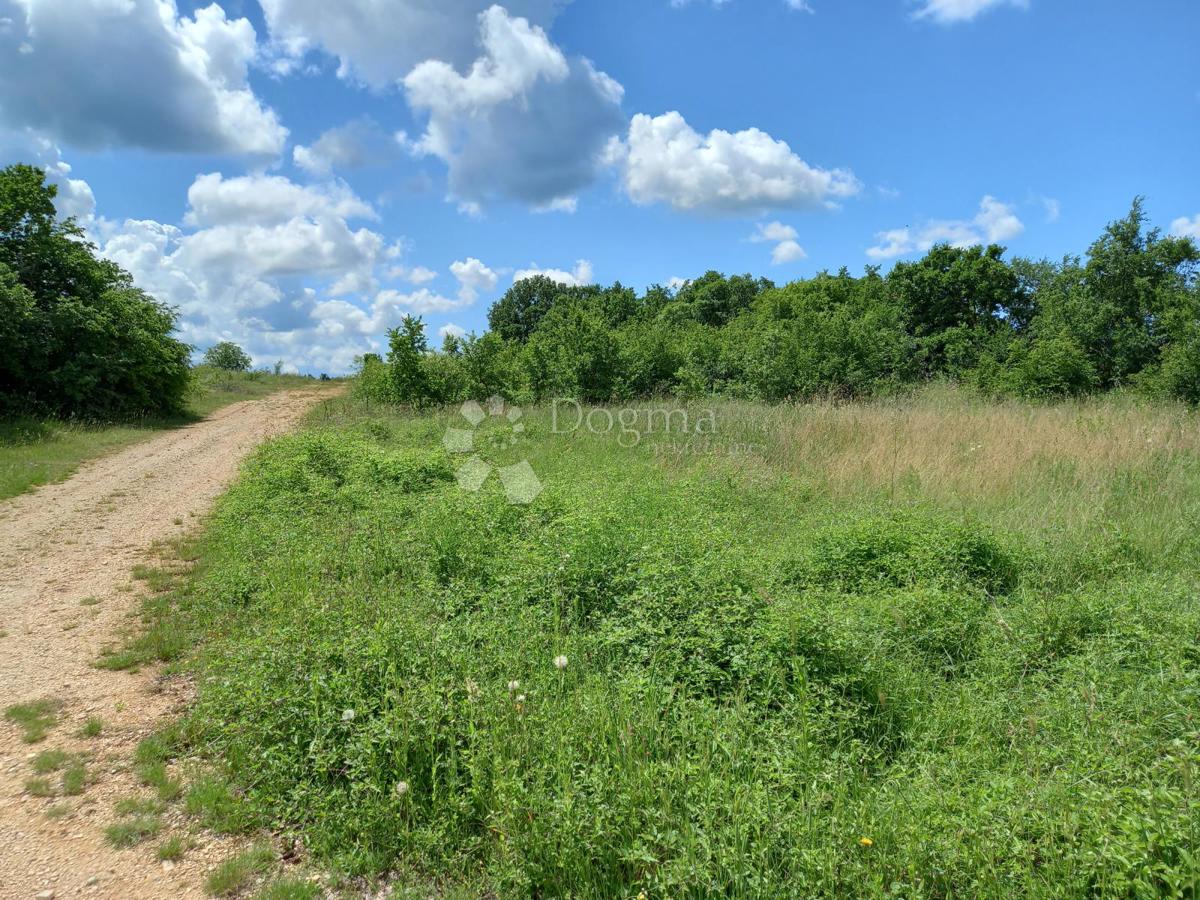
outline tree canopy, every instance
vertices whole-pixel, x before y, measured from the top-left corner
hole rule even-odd
[[[177,324],[176,313],[136,287],[128,273],[112,262],[101,258],[73,219],[58,219],[55,208],[56,186],[47,183],[41,169],[19,163],[0,172],[0,414],[51,413],[96,418],[175,412],[181,408],[189,377],[189,347],[171,336]]]
[[[1006,260],[1003,246],[935,246],[920,260],[899,263],[885,276],[874,266],[855,277],[845,269],[778,286],[766,279],[710,271],[674,290],[655,285],[641,295],[623,286],[567,286],[540,275],[514,284],[489,310],[489,333],[453,339],[440,353],[426,348],[422,323],[410,318],[393,337],[390,357],[371,363],[393,377],[362,380],[360,389],[397,402],[435,405],[499,393],[518,401],[564,396],[597,402],[658,395],[719,394],[772,401],[818,397],[864,397],[934,378],[956,379],[983,393],[1050,399],[1124,387],[1194,403],[1200,402],[1200,290],[1196,276],[1200,254],[1192,240],[1164,236],[1148,226],[1140,198],[1125,216],[1109,225],[1081,260]]]

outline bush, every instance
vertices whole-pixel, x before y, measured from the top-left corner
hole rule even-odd
[[[247,371],[252,363],[250,356],[240,347],[232,342],[224,341],[209,348],[205,353],[203,358],[204,364],[208,365],[220,370],[242,372]]]
[[[18,164],[0,171],[0,347],[0,415],[53,413],[96,419],[179,412],[189,384],[189,348],[171,336],[177,324],[177,314],[133,286],[130,276],[110,261],[97,258],[94,249],[71,218],[60,222],[54,208],[55,186],[46,184],[43,171]]]

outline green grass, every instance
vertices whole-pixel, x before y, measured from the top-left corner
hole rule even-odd
[[[62,779],[62,788],[65,796],[76,796],[83,793],[87,783],[86,763],[79,759],[74,759],[63,772]]]
[[[48,732],[57,723],[57,714],[60,704],[51,698],[7,707],[5,714],[5,719],[23,728],[23,740],[27,743],[35,743],[44,739]]]
[[[161,823],[157,815],[139,815],[116,822],[105,829],[105,836],[108,842],[115,848],[122,849],[134,846],[157,834],[161,827]]]
[[[26,792],[33,796],[41,798],[47,798],[55,795],[54,789],[49,779],[42,777],[39,777],[26,780],[24,787]]]
[[[256,900],[317,900],[324,895],[319,886],[311,882],[297,878],[283,878],[268,885],[255,895]]]
[[[226,897],[233,896],[247,887],[255,880],[270,870],[275,860],[274,852],[269,845],[261,844],[239,854],[220,864],[206,879],[205,888],[210,895],[218,897]]]
[[[182,859],[188,848],[188,842],[182,837],[177,835],[169,838],[160,844],[156,852],[157,858],[161,861],[169,861],[176,862]]]
[[[459,489],[441,436],[466,422],[454,411],[414,415],[333,403],[310,429],[260,449],[219,505],[189,581],[159,602],[151,619],[189,648],[200,694],[185,732],[217,770],[187,790],[187,810],[218,831],[268,824],[300,834],[316,862],[354,876],[399,871],[414,884],[495,896],[1095,897],[1193,896],[1198,892],[1200,633],[1200,425],[1194,413],[1115,399],[1057,406],[987,405],[935,390],[907,401],[845,406],[713,405],[714,434],[555,433],[547,410],[526,410],[520,443],[492,451],[503,466],[527,457],[545,488],[531,505],[509,505],[495,475],[476,493]]]
[[[103,720],[98,717],[89,717],[80,730],[80,736],[86,738],[93,738],[98,736],[103,732],[104,726]]]
[[[36,774],[43,775],[59,770],[71,759],[71,755],[65,751],[56,749],[41,751],[30,764]]]
[[[199,370],[196,389],[189,399],[187,414],[179,417],[115,423],[92,423],[46,419],[24,419],[0,421],[0,501],[39,486],[68,478],[83,462],[144,440],[161,431],[190,423],[234,402],[262,397],[280,390],[319,385],[317,381],[296,376],[279,376],[256,373],[226,375]]]

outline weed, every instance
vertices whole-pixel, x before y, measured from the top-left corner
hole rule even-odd
[[[42,777],[27,779],[24,786],[26,792],[33,796],[44,798],[54,796],[55,792],[53,787],[49,779]]]
[[[62,786],[64,794],[68,796],[74,796],[83,793],[87,780],[86,766],[82,760],[74,759],[62,774]]]
[[[185,810],[189,814],[197,817],[203,826],[219,833],[240,833],[252,828],[255,823],[252,808],[234,793],[227,780],[212,774],[202,776],[187,789],[185,797]]]
[[[210,874],[205,883],[205,888],[210,895],[218,897],[229,897],[245,889],[255,879],[268,871],[275,862],[275,854],[269,845],[259,844],[223,862]]]
[[[49,730],[56,724],[58,710],[61,704],[51,699],[45,699],[27,703],[14,705],[6,709],[5,718],[24,729],[23,739],[27,743],[35,743],[44,739]]]
[[[35,773],[42,775],[57,771],[65,765],[71,757],[66,751],[55,749],[41,751],[35,756],[31,764]]]
[[[267,885],[255,896],[257,900],[317,900],[324,894],[319,886],[313,882],[298,878],[291,877],[277,880]]]
[[[119,821],[105,828],[105,837],[111,845],[119,849],[131,847],[158,833],[161,826],[159,817],[151,815],[141,815]]]
[[[158,846],[156,853],[157,857],[160,861],[178,861],[183,857],[188,848],[188,842],[182,837],[177,835],[169,838]]]
[[[82,598],[79,605],[84,606],[94,606],[99,604],[103,601],[100,598],[93,596]]]
[[[89,717],[80,730],[80,736],[86,738],[93,738],[98,736],[103,732],[104,724],[102,720],[98,717]]]

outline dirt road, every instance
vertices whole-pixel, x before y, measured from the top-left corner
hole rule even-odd
[[[203,875],[228,849],[219,841],[201,838],[177,865],[157,860],[157,838],[126,850],[113,850],[104,839],[104,828],[115,820],[114,800],[146,793],[129,773],[131,749],[182,701],[180,688],[160,683],[152,673],[107,672],[92,666],[102,648],[112,644],[139,604],[130,587],[130,568],[149,559],[151,544],[186,533],[232,479],[242,458],[261,442],[293,426],[326,391],[291,391],[229,406],[196,424],[169,432],[85,465],[70,479],[0,503],[0,709],[43,699],[58,703],[57,723],[41,743],[25,744],[21,727],[0,719],[0,898],[70,897],[157,898],[200,896]],[[34,755],[44,749],[60,749],[86,758],[87,782],[82,794],[66,796],[60,771],[45,775],[54,797],[36,797],[28,789]],[[104,722],[99,736],[83,737],[81,727],[93,716]]]

